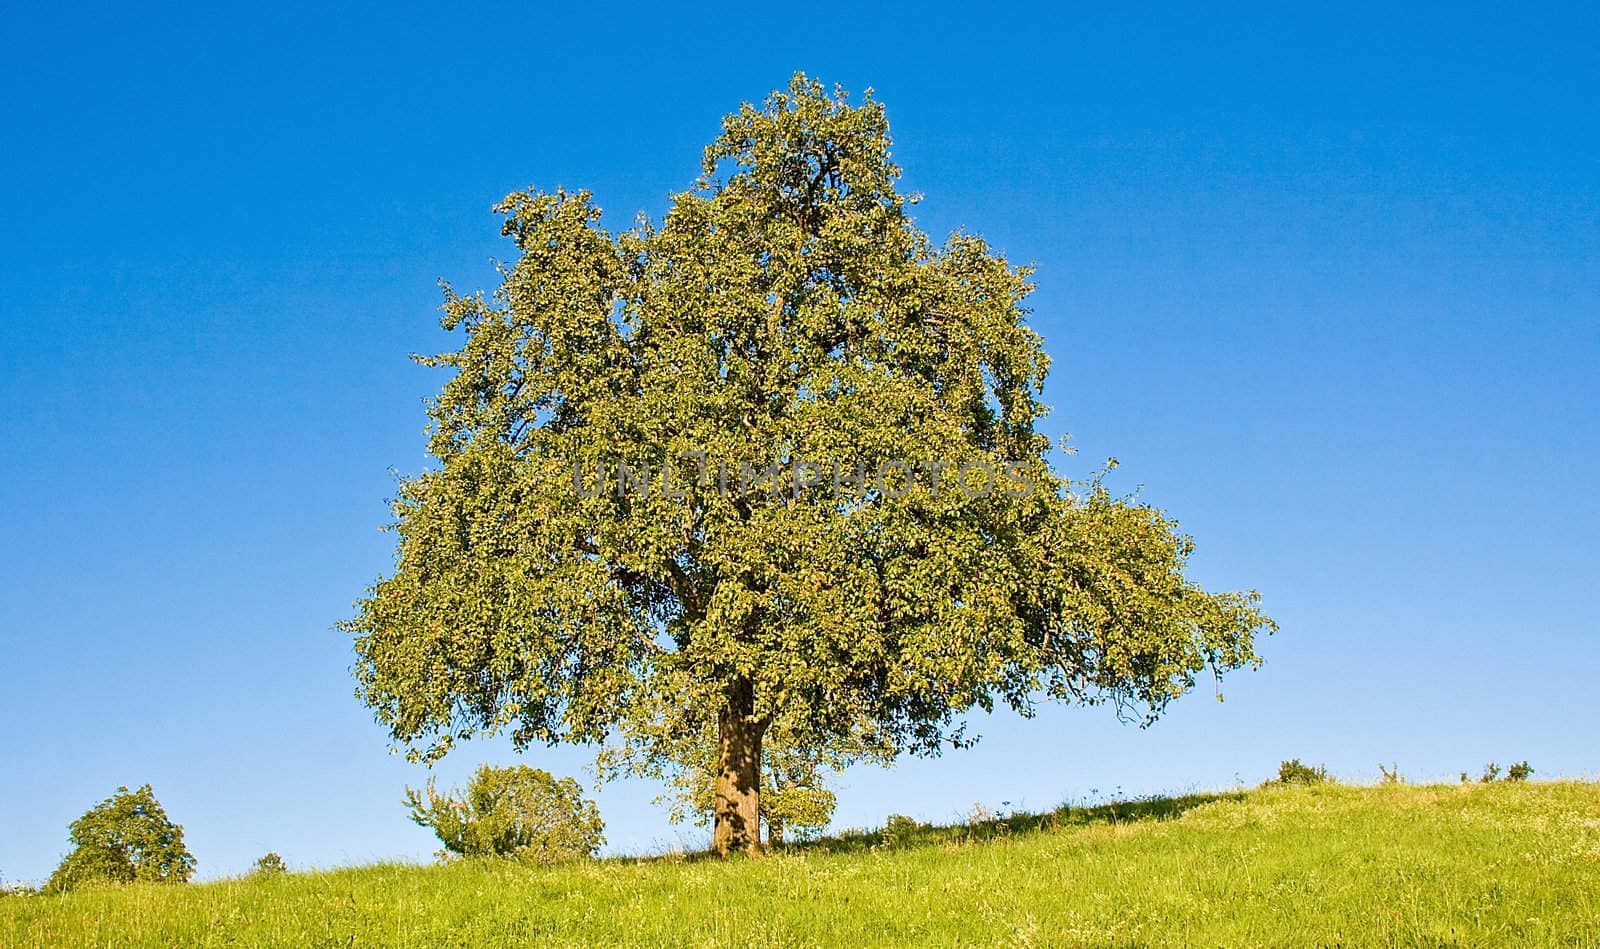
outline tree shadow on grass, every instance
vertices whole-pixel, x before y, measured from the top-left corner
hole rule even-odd
[[[888,825],[878,830],[849,830],[823,838],[791,841],[769,849],[771,853],[806,854],[847,854],[881,850],[965,844],[1088,826],[1154,822],[1175,819],[1191,809],[1214,802],[1243,800],[1245,793],[1241,791],[1199,793],[1177,796],[1155,796],[1115,801],[1091,806],[1066,804],[1044,813],[1019,813],[1000,818],[945,825],[924,824],[907,818],[891,819]],[[713,861],[719,859],[708,850],[610,858],[628,863],[685,862]]]
[[[1165,821],[1173,819],[1194,808],[1218,801],[1243,799],[1243,792],[1211,792],[1168,797],[1155,796],[1088,806],[1063,805],[1052,811],[1041,813],[1019,813],[1000,818],[950,825],[924,824],[907,819],[892,819],[883,829],[871,831],[847,831],[835,836],[786,844],[778,848],[779,852],[798,853],[855,853],[873,850],[898,849],[978,842],[1079,827]]]

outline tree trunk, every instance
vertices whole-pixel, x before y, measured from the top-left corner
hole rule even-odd
[[[715,786],[716,793],[712,847],[717,855],[723,857],[736,852],[760,855],[759,799],[761,746],[764,724],[755,719],[753,685],[748,679],[739,678],[729,687],[727,704],[719,717],[718,768]]]

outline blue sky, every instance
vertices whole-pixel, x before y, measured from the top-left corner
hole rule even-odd
[[[1600,233],[1599,14],[1579,6],[1302,11],[1280,5],[1223,15],[1212,4],[1121,12],[925,3],[900,8],[481,6],[446,11],[387,4],[330,13],[320,5],[9,9],[0,45],[0,396],[3,400],[0,578],[0,878],[42,880],[65,850],[67,822],[123,784],[153,783],[209,877],[238,872],[270,848],[298,867],[431,855],[432,837],[406,820],[399,797],[428,773],[399,759],[353,694],[349,643],[330,627],[391,560],[384,524],[393,477],[423,467],[423,401],[443,379],[406,358],[452,345],[438,326],[436,278],[487,287],[491,255],[510,256],[489,206],[510,189],[589,187],[616,228],[688,185],[721,116],[804,70],[886,102],[907,189],[926,193],[917,220],[936,237],[963,226],[1038,269],[1033,319],[1053,357],[1048,432],[1070,431],[1082,453],[1064,468],[1077,475],[1116,455],[1115,484],[1168,509],[1199,542],[1192,573],[1212,588],[1257,587],[1283,631],[1263,644],[1266,667],[1228,680],[1221,705],[1205,685],[1144,732],[1097,708],[978,720],[979,748],[843,778],[839,824],[871,827],[891,811],[947,820],[974,804],[1046,807],[1070,798],[1254,784],[1291,755],[1326,763],[1340,778],[1376,780],[1380,760],[1424,780],[1527,757],[1542,776],[1599,774],[1594,540],[1600,527]],[[647,784],[614,784],[597,794],[616,849],[640,851],[698,838],[668,825]],[[511,750],[491,741],[465,746],[435,770],[444,784]],[[529,763],[581,776],[586,750],[531,751]]]

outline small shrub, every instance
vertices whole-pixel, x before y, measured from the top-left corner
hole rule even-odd
[[[547,863],[592,857],[604,843],[603,822],[593,801],[583,798],[579,784],[572,778],[555,779],[548,771],[524,766],[497,768],[484,765],[476,771],[463,795],[437,793],[431,780],[423,793],[407,787],[405,802],[416,824],[432,828],[445,847],[440,856],[501,855],[537,863]]]
[[[1489,783],[1496,780],[1502,770],[1500,766],[1494,762],[1490,762],[1485,767],[1483,773],[1479,779],[1480,783]]]
[[[1379,767],[1382,775],[1382,779],[1381,783],[1388,784],[1395,784],[1404,783],[1404,776],[1399,772],[1397,762],[1392,764],[1387,768],[1380,763]]]
[[[1326,783],[1329,779],[1326,767],[1321,765],[1314,767],[1303,764],[1299,758],[1281,761],[1276,782],[1283,785],[1312,785]]]
[[[1534,773],[1534,769],[1524,760],[1509,767],[1507,771],[1505,780],[1515,782],[1519,782],[1526,781],[1529,776]]]
[[[255,860],[251,872],[257,875],[273,875],[287,873],[287,867],[280,855],[275,852],[270,852]]]
[[[884,826],[879,833],[880,839],[885,846],[894,847],[903,846],[911,842],[923,828],[922,824],[909,816],[898,814],[890,814],[887,818]]]
[[[805,776],[806,783],[764,777],[760,798],[761,819],[767,824],[769,845],[778,846],[789,840],[805,840],[820,836],[830,823],[837,801],[836,793],[822,783],[820,774],[814,773]]]

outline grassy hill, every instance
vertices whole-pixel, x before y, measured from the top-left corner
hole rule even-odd
[[[614,860],[541,870],[491,861],[432,866],[388,865],[181,886],[155,886],[0,898],[0,946],[324,945],[339,946],[715,945],[720,947],[915,945],[1094,946],[1197,945],[1600,945],[1600,785],[1574,782],[1276,788],[1066,810],[982,824],[841,836],[752,863],[684,859]]]

